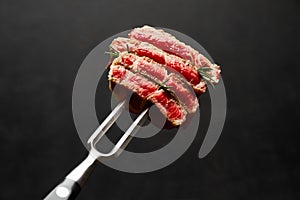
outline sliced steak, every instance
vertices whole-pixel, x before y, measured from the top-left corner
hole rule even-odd
[[[220,76],[221,71],[219,66],[210,62],[205,56],[201,54],[196,50],[175,38],[172,34],[167,33],[160,29],[156,29],[152,27],[148,26],[144,26],[142,27],[133,29],[129,34],[129,38],[133,38],[140,41],[145,42],[152,44],[158,48],[163,50],[169,53],[179,56],[184,59],[191,61],[193,65],[194,65],[198,68],[203,67],[208,67],[213,69],[209,71],[210,76],[211,75],[214,82],[218,83]]]
[[[148,77],[152,79],[156,82],[160,83],[165,81],[168,73],[165,67],[151,59],[147,57],[141,57],[131,53],[130,53],[125,52],[120,54],[119,58],[117,58],[115,62],[119,63],[132,70],[141,74],[147,75]]]
[[[148,99],[152,102],[158,107],[161,112],[172,124],[176,126],[181,125],[186,119],[187,112],[181,107],[177,101],[171,98],[169,94],[164,91],[164,90],[161,89],[151,94],[148,98]]]
[[[110,67],[109,75],[108,76],[108,80],[120,85],[135,93],[143,99],[147,100],[153,103],[158,107],[161,112],[167,119],[170,122],[175,126],[177,126],[181,124],[185,121],[187,113],[181,104],[172,98],[172,96],[165,91],[159,88],[157,84],[151,81],[144,76],[138,73],[133,72],[121,65],[116,63],[115,64],[115,60]]]
[[[186,81],[182,79],[176,74],[172,73],[168,74],[166,69],[158,63],[147,57],[140,57],[132,53],[125,52],[120,54],[120,56],[114,60],[114,63],[118,65],[122,65],[134,72],[140,74],[154,82],[158,85],[163,86],[165,85],[165,88],[168,88],[168,91],[172,93],[173,95],[189,113],[195,113],[199,105],[198,101],[195,94],[194,94]]]
[[[119,38],[114,39],[112,43],[111,42],[111,47],[115,49],[120,52],[130,51],[140,56],[145,56],[152,59],[160,64],[165,65],[169,69],[175,70],[181,74],[190,84],[193,88],[197,94],[201,94],[205,92],[206,88],[205,82],[200,78],[198,73],[196,67],[189,62],[175,55],[170,54],[146,42],[141,42],[137,40],[119,37]]]
[[[166,86],[170,87],[170,89],[174,94],[174,95],[178,100],[185,108],[190,114],[195,113],[197,109],[199,106],[198,100],[195,94],[191,92],[184,80],[183,80],[173,73],[172,73],[168,75],[167,80],[165,84]]]
[[[109,80],[114,82],[125,87],[133,92],[137,93],[140,96],[144,99],[145,99],[152,93],[158,90],[158,85],[150,81],[143,76],[138,74],[136,74],[128,70],[123,66],[119,65],[112,65],[110,68],[108,79]]]

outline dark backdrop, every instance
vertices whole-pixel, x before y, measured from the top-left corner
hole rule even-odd
[[[222,76],[226,87],[228,99],[228,110],[226,123],[220,139],[213,151],[206,158],[199,160],[197,156],[201,141],[197,140],[181,158],[171,165],[159,171],[145,174],[128,174],[99,165],[83,190],[78,199],[254,199],[274,199],[291,200],[299,196],[299,150],[297,146],[298,125],[299,77],[299,1],[293,0],[253,0],[249,1],[237,0],[219,1],[215,0],[183,1],[169,1],[161,0],[156,2],[148,0],[124,1],[34,0],[21,1],[11,0],[0,0],[0,57],[1,61],[0,76],[0,130],[1,186],[0,199],[40,199],[81,160],[86,156],[87,152],[76,133],[72,118],[71,101],[72,86],[78,69],[85,56],[98,44],[113,34],[145,24],[173,29],[189,35],[200,43],[223,68]]]

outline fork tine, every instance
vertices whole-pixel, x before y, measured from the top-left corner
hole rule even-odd
[[[135,120],[126,131],[114,146],[109,153],[104,153],[100,152],[96,149],[96,145],[99,141],[120,116],[124,108],[126,100],[124,100],[115,107],[114,109],[101,124],[94,132],[90,137],[87,142],[90,146],[90,153],[94,155],[95,158],[109,158],[113,156],[117,157],[118,156],[119,156],[123,149],[128,145],[130,141],[139,129],[141,124],[145,122],[146,118],[146,113],[148,112],[149,108],[145,109]]]
[[[116,157],[120,155],[121,153],[126,147],[137,132],[145,121],[147,117],[146,113],[148,112],[149,108],[147,108],[141,113],[131,125],[122,136],[114,147],[109,154],[111,155],[109,156],[114,156]]]
[[[108,116],[94,132],[90,137],[87,143],[91,145],[92,146],[94,146],[103,136],[114,123],[119,117],[121,114],[123,110],[126,100],[123,101],[117,105],[114,109]]]

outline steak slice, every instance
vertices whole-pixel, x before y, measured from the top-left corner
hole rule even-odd
[[[167,77],[168,73],[165,67],[164,67],[158,63],[151,59],[147,57],[141,57],[131,53],[130,53],[125,52],[120,54],[119,58],[117,58],[115,62],[125,66],[133,71],[138,72],[141,74],[143,74],[152,79],[156,82],[161,83],[165,81]]]
[[[156,105],[164,116],[175,126],[181,125],[186,119],[186,115],[187,115],[186,111],[179,105],[177,101],[169,97],[171,96],[163,90],[161,89],[151,94],[148,98],[148,99]]]
[[[134,38],[134,39],[152,44],[158,48],[187,60],[191,61],[193,65],[194,65],[198,68],[203,67],[208,67],[212,69],[208,72],[211,76],[214,83],[218,83],[220,76],[221,71],[219,66],[210,62],[205,56],[201,54],[196,50],[175,38],[174,36],[166,32],[161,29],[156,29],[152,27],[148,26],[144,26],[142,27],[133,29],[129,34],[129,38]]]
[[[119,65],[112,65],[110,68],[109,74],[108,76],[108,80],[113,81],[113,82],[123,86],[128,89],[138,94],[141,98],[145,99],[152,93],[158,90],[158,86],[141,75],[137,74],[135,74],[132,72],[128,70],[123,66]]]
[[[199,106],[198,100],[196,96],[188,87],[187,83],[185,83],[185,81],[179,78],[176,74],[172,73],[168,75],[167,80],[165,84],[166,86],[170,87],[170,88],[178,100],[190,114],[195,113],[197,109]]]
[[[157,85],[164,86],[165,84],[165,88],[168,88],[168,92],[171,92],[173,95],[188,112],[189,113],[195,113],[199,105],[196,95],[192,92],[193,90],[189,86],[187,82],[183,80],[176,74],[172,73],[168,74],[166,69],[158,63],[147,57],[140,57],[132,53],[125,52],[120,54],[120,56],[114,60],[114,64],[122,65],[129,69],[142,75],[156,83]]]
[[[140,56],[146,56],[152,59],[160,64],[164,65],[170,70],[171,69],[175,70],[181,74],[190,84],[194,90],[198,94],[203,94],[206,90],[206,85],[204,81],[200,78],[198,73],[196,67],[189,62],[175,55],[170,54],[158,48],[153,45],[146,42],[141,42],[137,40],[119,37],[113,40],[110,46],[120,52],[130,51]]]
[[[187,113],[183,107],[175,100],[165,91],[159,88],[157,84],[151,81],[144,76],[138,73],[133,72],[123,66],[119,64],[114,61],[110,67],[109,75],[108,76],[108,80],[120,85],[135,93],[140,97],[151,102],[157,106],[160,111],[173,126],[177,126],[181,124],[185,121]]]

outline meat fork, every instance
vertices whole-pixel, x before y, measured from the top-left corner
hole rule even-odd
[[[84,185],[90,175],[97,164],[99,159],[110,159],[119,156],[123,149],[127,148],[126,147],[140,127],[140,125],[144,123],[146,119],[147,113],[149,108],[145,109],[136,119],[130,126],[118,141],[114,147],[112,148],[110,152],[106,153],[99,152],[96,148],[96,145],[99,141],[114,123],[118,119],[122,112],[124,108],[126,100],[124,100],[115,107],[114,109],[94,132],[89,138],[87,143],[90,149],[87,158],[81,162],[78,166],[69,173],[62,182],[55,187],[43,200],[68,200],[75,199]]]

